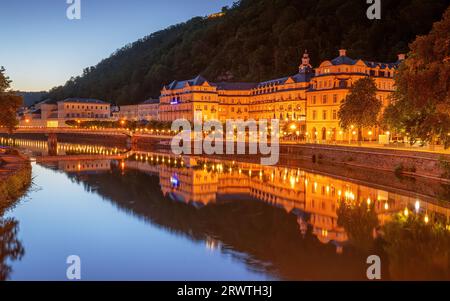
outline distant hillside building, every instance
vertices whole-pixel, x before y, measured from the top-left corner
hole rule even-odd
[[[309,54],[305,51],[297,74],[259,83],[213,83],[200,76],[190,80],[174,81],[170,84],[163,87],[160,98],[159,118],[163,121],[172,121],[180,118],[184,118],[190,121],[196,120],[201,115],[204,120],[217,119],[223,122],[227,119],[279,119],[284,124],[294,122],[299,125],[299,134],[310,140],[317,141],[339,141],[358,138],[350,131],[345,131],[340,128],[337,114],[341,103],[349,92],[354,82],[363,77],[370,77],[374,79],[378,89],[377,96],[382,102],[385,107],[388,103],[388,96],[394,89],[394,73],[400,62],[404,59],[404,55],[399,55],[398,61],[390,63],[382,63],[351,59],[347,55],[343,48],[337,57],[329,61],[324,61],[315,71],[310,64]],[[363,137],[374,136],[378,133],[378,129],[365,129]]]
[[[159,112],[159,99],[151,99],[143,102],[139,104],[133,105],[125,105],[119,107],[119,111],[114,114],[116,119],[121,119],[135,121],[144,121],[158,120]]]
[[[58,109],[58,119],[77,120],[107,119],[111,118],[111,112],[110,103],[103,101],[95,99],[73,98],[68,98],[57,103]]]
[[[111,112],[110,103],[103,101],[94,99],[74,98],[69,98],[55,103],[49,100],[38,103],[30,107],[20,118],[19,122],[20,126],[45,127],[62,127],[67,126],[65,121],[72,120],[78,120],[82,121],[95,120],[107,120],[111,118]]]

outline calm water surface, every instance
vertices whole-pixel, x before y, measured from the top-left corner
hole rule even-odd
[[[418,190],[404,190],[401,182],[394,188],[292,167],[264,167],[254,164],[223,161],[202,158],[176,157],[158,152],[134,152],[89,145],[59,144],[56,152],[49,152],[46,142],[24,141],[15,142],[37,160],[33,164],[34,183],[28,194],[0,218],[1,245],[0,268],[4,278],[14,280],[66,280],[66,258],[70,255],[80,255],[83,280],[302,280],[365,279],[367,255],[378,254],[382,259],[383,279],[450,279],[450,205],[448,201],[449,187],[439,184],[429,189],[414,185]],[[66,155],[64,159],[54,155]]]

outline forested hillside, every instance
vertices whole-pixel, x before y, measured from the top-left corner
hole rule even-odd
[[[224,8],[225,16],[218,18],[208,18],[198,17],[155,33],[122,48],[95,66],[84,69],[83,76],[72,78],[63,86],[52,89],[48,96],[55,100],[71,97],[86,97],[103,99],[120,104],[136,103],[152,97],[158,97],[162,85],[169,83],[175,79],[186,79],[201,74],[210,80],[245,81],[259,81],[295,73],[304,49],[308,49],[314,66],[324,59],[334,58],[341,47],[348,49],[348,56],[380,61],[395,61],[397,53],[408,51],[408,45],[418,35],[428,33],[433,23],[440,19],[450,0],[382,0],[382,20],[368,20],[366,16],[367,5],[365,0],[242,0],[229,8]]]

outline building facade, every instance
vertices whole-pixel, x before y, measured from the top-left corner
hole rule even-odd
[[[346,131],[339,126],[339,121],[338,114],[341,104],[348,94],[354,83],[358,80],[365,77],[369,77],[373,79],[377,87],[376,97],[381,101],[383,109],[387,106],[389,96],[395,89],[394,73],[397,68],[400,61],[404,59],[404,55],[399,55],[399,61],[392,63],[382,63],[351,59],[346,54],[346,50],[339,50],[339,56],[332,60],[322,62],[319,67],[315,69],[315,75],[311,81],[307,96],[307,135],[310,140],[328,142],[332,141],[353,140],[357,140],[357,134],[356,129],[350,129]],[[378,138],[379,132],[377,128],[365,128],[362,133],[364,138],[369,140]]]
[[[139,121],[143,121],[159,120],[159,100],[151,99],[139,104],[133,105],[128,105],[120,106],[119,111],[115,114],[115,118],[123,120]]]
[[[200,116],[204,120],[216,119],[223,122],[227,119],[257,120],[262,119],[279,119],[283,124],[296,122],[297,135],[304,137],[307,141],[322,142],[357,140],[357,135],[353,129],[345,131],[339,127],[338,112],[341,104],[357,80],[366,77],[374,78],[377,88],[377,97],[385,107],[388,103],[389,94],[395,89],[394,74],[400,62],[405,58],[401,54],[396,62],[388,63],[382,63],[353,59],[347,56],[346,50],[340,49],[338,57],[323,62],[314,70],[310,64],[309,54],[305,52],[302,58],[298,73],[294,75],[259,83],[212,83],[200,75],[191,80],[175,81],[162,88],[160,99],[159,116],[161,121],[171,121],[182,118],[192,121],[197,120]],[[380,132],[377,128],[363,130],[364,139],[375,139]]]
[[[71,120],[87,121],[96,120],[109,120],[111,117],[111,112],[110,103],[95,99],[73,98],[69,98],[55,103],[48,100],[42,102],[34,105],[27,110],[19,119],[19,125],[25,127],[63,127],[67,126],[66,121]]]
[[[94,120],[109,119],[111,116],[111,107],[110,103],[103,101],[95,99],[73,98],[69,98],[64,100],[57,102],[57,111],[59,119],[74,120]]]

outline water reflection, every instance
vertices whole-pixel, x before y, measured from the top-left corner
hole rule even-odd
[[[19,229],[18,221],[13,218],[6,218],[0,217],[0,280],[7,280],[11,273],[12,269],[9,262],[19,260],[24,256],[24,249],[20,240],[18,240],[17,236]]]
[[[158,152],[116,152],[121,158],[107,159],[112,150],[105,150],[101,153],[89,153],[89,147],[78,146],[77,155],[89,154],[89,158],[61,160],[47,160],[37,161],[43,166],[64,172],[75,182],[84,186],[87,191],[96,193],[136,217],[158,226],[175,235],[179,235],[204,244],[205,248],[228,254],[254,271],[282,279],[366,279],[366,257],[375,253],[382,257],[383,279],[450,279],[450,203],[445,198],[448,187],[437,184],[432,189],[411,191],[396,188],[396,182],[390,187],[383,186],[376,182],[370,183],[306,171],[300,168],[266,167],[254,164],[194,157],[180,157]]]
[[[193,240],[204,241],[207,248],[229,253],[243,261],[253,269],[283,279],[365,279],[365,258],[371,254],[380,254],[385,267],[385,276],[394,279],[449,279],[449,223],[450,205],[427,196],[393,192],[330,177],[283,167],[264,167],[253,164],[208,160],[201,158],[175,157],[158,153],[136,153],[124,160],[101,164],[96,161],[87,161],[79,163],[59,163],[58,168],[69,173],[73,179],[92,191],[106,197],[126,211]],[[425,234],[419,226],[419,220],[430,230]],[[433,227],[444,227],[438,236]],[[424,259],[419,265],[412,263]],[[427,240],[426,247],[421,245]]]

